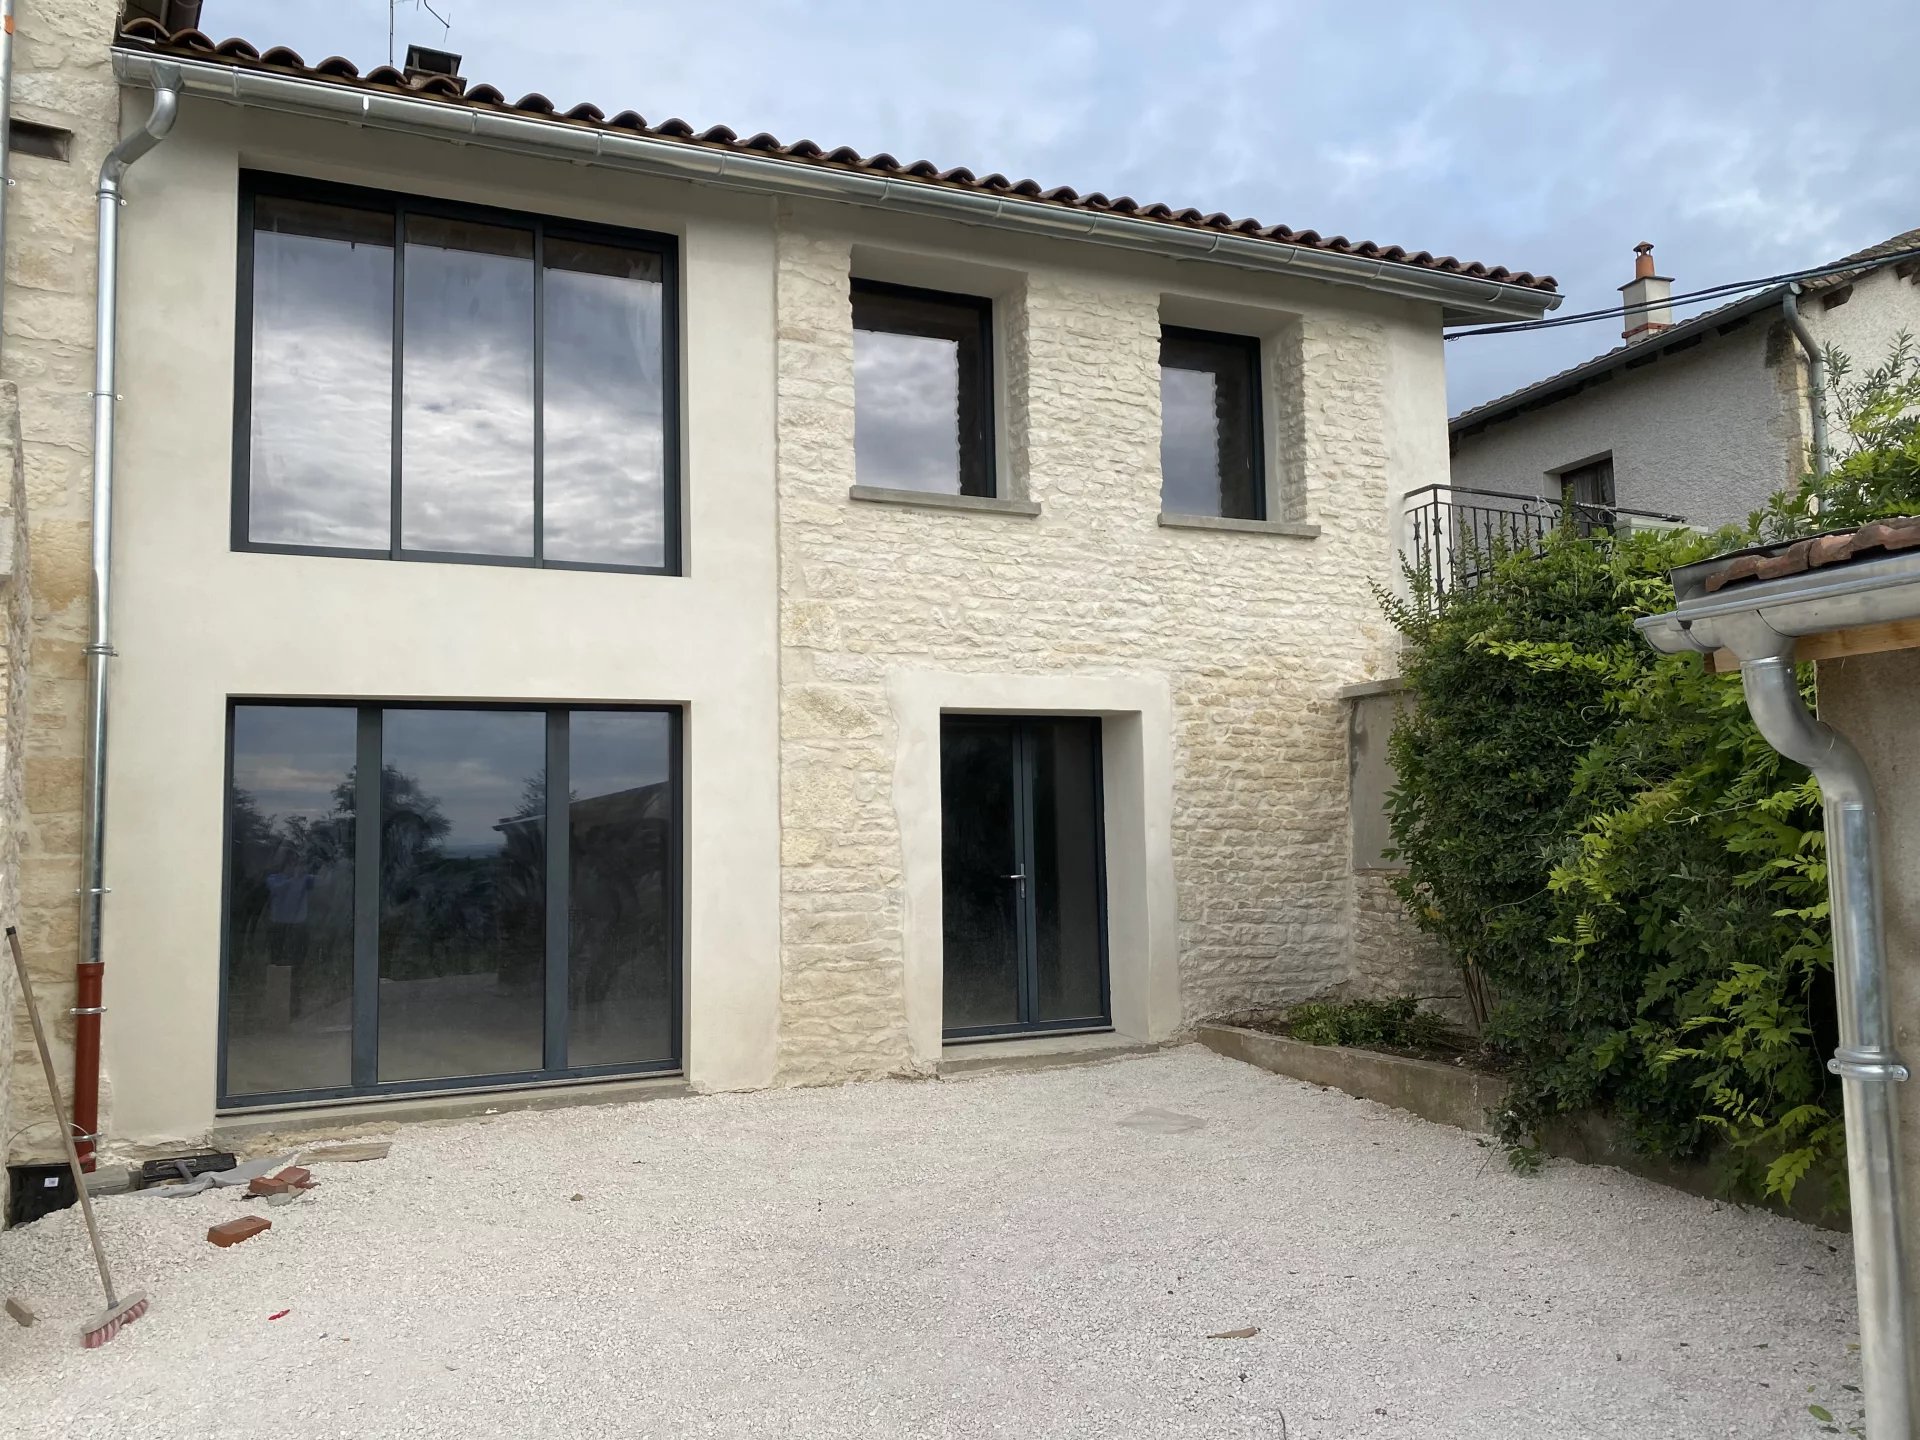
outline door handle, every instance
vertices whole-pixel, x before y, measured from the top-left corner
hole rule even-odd
[[[1022,869],[1011,874],[1003,875],[1001,878],[1015,882],[1023,888],[1028,878]]]

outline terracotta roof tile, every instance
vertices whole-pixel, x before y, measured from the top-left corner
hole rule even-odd
[[[884,152],[868,157],[846,146],[827,150],[808,139],[785,143],[764,132],[742,141],[728,126],[714,126],[696,136],[693,127],[676,118],[650,125],[635,111],[623,110],[608,121],[596,106],[584,103],[561,112],[554,102],[537,92],[509,105],[502,91],[488,84],[470,85],[446,76],[410,77],[385,64],[364,74],[344,57],[332,56],[310,66],[296,51],[278,45],[262,52],[243,39],[217,43],[196,28],[169,32],[152,19],[139,18],[124,24],[115,43],[159,53],[208,60],[471,106],[490,106],[588,127],[622,130],[696,145],[750,151],[781,160],[907,177],[922,183],[1021,196],[1073,208],[1126,214],[1174,225],[1248,235],[1286,245],[1359,255],[1401,265],[1554,293],[1555,279],[1505,267],[1336,237],[1324,240],[1318,233],[1190,208],[1175,210],[1163,204],[1141,204],[1126,196],[1114,201],[1096,191],[1083,196],[1070,186],[1045,187],[1033,180],[1010,181],[997,173],[979,177],[965,167],[943,168],[925,160],[906,165]]]
[[[1901,517],[1871,522],[1855,529],[1827,533],[1779,545],[1740,552],[1726,558],[1720,567],[1705,577],[1702,588],[1709,594],[1747,582],[1773,579],[1848,562],[1864,556],[1920,547],[1920,517]]]

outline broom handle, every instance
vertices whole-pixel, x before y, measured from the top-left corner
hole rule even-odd
[[[60,1133],[77,1190],[89,1238],[109,1308],[118,1304],[107,1262],[98,1233],[85,1176],[78,1157],[69,1122],[64,1117],[64,1105],[49,1045],[44,1031],[31,980],[15,927],[6,926],[6,936],[21,986],[54,1109],[54,1118]]]

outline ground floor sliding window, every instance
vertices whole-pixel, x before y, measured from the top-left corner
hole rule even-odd
[[[363,705],[235,701],[230,710],[220,1104],[225,1107],[678,1069],[679,1062],[681,797],[679,712],[667,709]]]

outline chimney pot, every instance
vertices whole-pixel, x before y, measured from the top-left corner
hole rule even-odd
[[[446,51],[410,43],[407,49],[404,65],[404,73],[410,79],[432,76],[443,76],[458,80],[463,56]]]
[[[1656,274],[1652,255],[1653,243],[1643,241],[1634,246],[1635,263],[1633,280],[1622,287],[1624,326],[1621,337],[1629,343],[1637,343],[1672,327],[1673,322],[1670,301],[1672,280]]]

